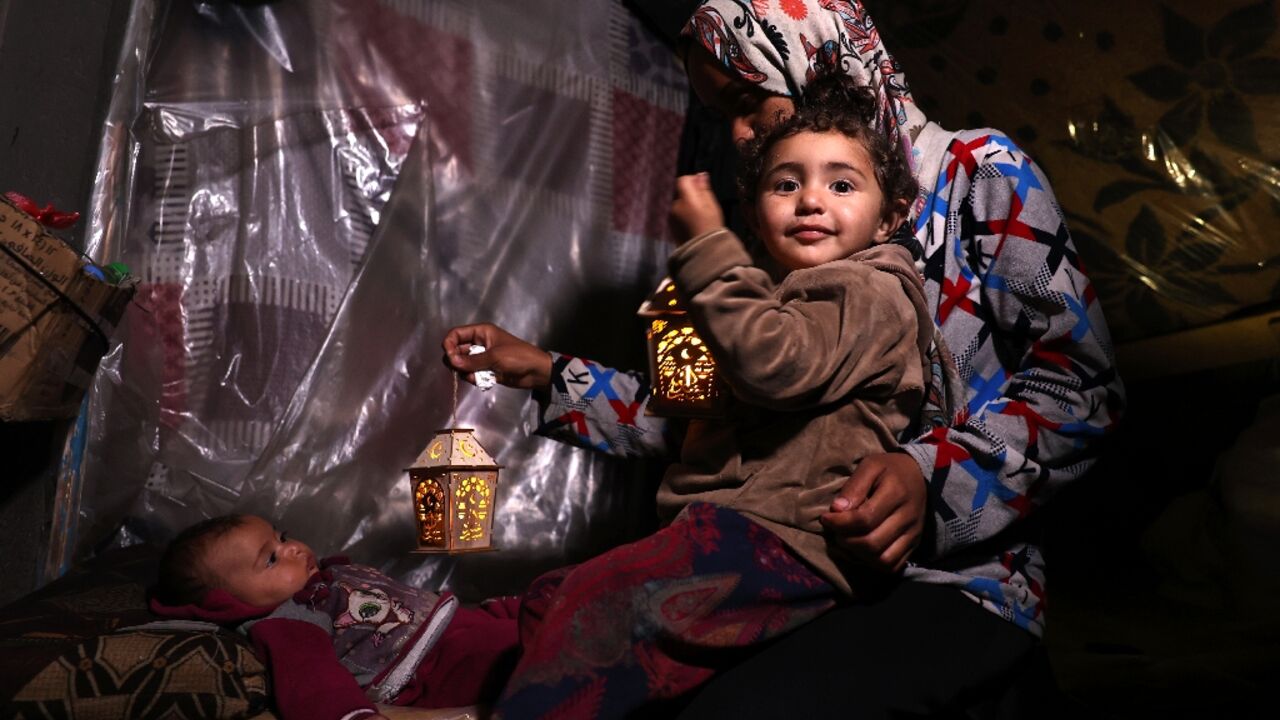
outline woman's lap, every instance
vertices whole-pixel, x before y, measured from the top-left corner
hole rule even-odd
[[[732,510],[696,503],[680,519],[651,536],[610,551],[579,565],[549,573],[536,580],[521,601],[520,632],[523,655],[499,702],[498,713],[504,717],[621,716],[651,702],[683,696],[747,648],[763,644],[826,611],[835,603],[836,590],[796,558],[776,536]],[[594,711],[582,710],[579,699],[590,696]]]
[[[902,581],[874,601],[839,606],[709,681],[692,699],[679,717],[683,719],[774,717],[827,717],[884,718],[934,714],[961,710],[999,692],[1012,679],[1038,643],[1032,635],[982,608],[955,588]]]

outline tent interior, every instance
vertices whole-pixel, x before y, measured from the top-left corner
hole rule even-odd
[[[14,698],[46,668],[146,614],[141,592],[160,545],[191,522],[237,510],[271,517],[325,555],[344,554],[410,583],[452,590],[465,600],[516,593],[541,574],[651,532],[660,462],[621,461],[539,438],[529,392],[460,384],[440,360],[440,340],[452,325],[491,320],[540,346],[630,369],[648,365],[637,308],[666,272],[668,209],[678,171],[726,168],[732,154],[728,135],[691,94],[673,41],[694,3],[678,0],[344,0],[253,2],[104,0],[83,11],[70,2],[1,9],[0,186],[84,212],[67,239],[97,263],[125,262],[139,286],[75,418],[2,424],[8,459],[0,500],[7,584],[0,596],[0,699]],[[1082,717],[1150,717],[1250,709],[1280,666],[1280,122],[1280,19],[1272,0],[1002,3],[985,0],[864,0],[908,77],[919,108],[944,127],[1004,129],[1045,169],[1106,314],[1129,399],[1127,414],[1094,468],[1038,514],[1052,580],[1045,645],[1055,684]],[[502,466],[493,518],[494,553],[417,555],[409,467],[440,427],[470,427]],[[70,45],[90,49],[98,65],[82,67]],[[68,84],[43,98],[41,86]]]

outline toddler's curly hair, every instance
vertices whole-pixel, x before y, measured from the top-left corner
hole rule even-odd
[[[750,204],[755,202],[768,153],[778,142],[803,132],[838,132],[856,141],[867,151],[884,198],[883,211],[899,199],[911,203],[915,198],[919,187],[899,146],[874,127],[877,106],[875,94],[846,75],[828,72],[809,83],[796,103],[795,114],[778,122],[771,128],[743,146],[737,176],[738,191],[743,202]]]

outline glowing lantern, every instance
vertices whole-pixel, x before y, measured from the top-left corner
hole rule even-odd
[[[642,305],[637,314],[648,322],[647,332],[652,397],[647,407],[647,414],[664,416],[710,417],[722,415],[729,394],[719,378],[715,361],[706,345],[697,334],[689,316],[679,300],[674,283],[667,277]]]
[[[415,552],[432,553],[458,553],[491,549],[491,531],[496,499],[496,488],[500,468],[478,442],[471,429],[446,429],[438,432],[412,466],[406,469],[411,488],[417,524],[418,548]]]

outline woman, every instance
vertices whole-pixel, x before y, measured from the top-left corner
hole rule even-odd
[[[846,712],[875,717],[894,712],[930,713],[959,709],[1014,671],[1044,633],[1044,563],[1026,518],[1062,485],[1085,473],[1123,409],[1123,390],[1114,367],[1105,321],[1044,174],[1004,134],[991,130],[947,131],[928,121],[913,102],[905,80],[860,3],[843,0],[808,0],[784,3],[707,0],[686,26],[686,68],[701,101],[725,115],[736,140],[746,140],[794,108],[793,99],[817,73],[835,68],[872,88],[879,98],[881,130],[906,149],[921,189],[910,218],[927,296],[936,325],[935,384],[922,430],[902,451],[865,458],[844,487],[827,528],[832,537],[872,569],[903,574],[884,596],[835,610],[714,682],[697,699],[689,715]],[[639,409],[647,395],[637,378],[601,370],[589,361],[546,353],[490,325],[456,327],[445,340],[446,360],[459,371],[495,370],[504,384],[542,390],[542,434],[618,454],[647,454],[662,449],[662,428]],[[489,352],[469,357],[456,352],[463,343],[484,344]],[[740,692],[763,681],[769,693]],[[812,691],[830,682],[832,692]]]

